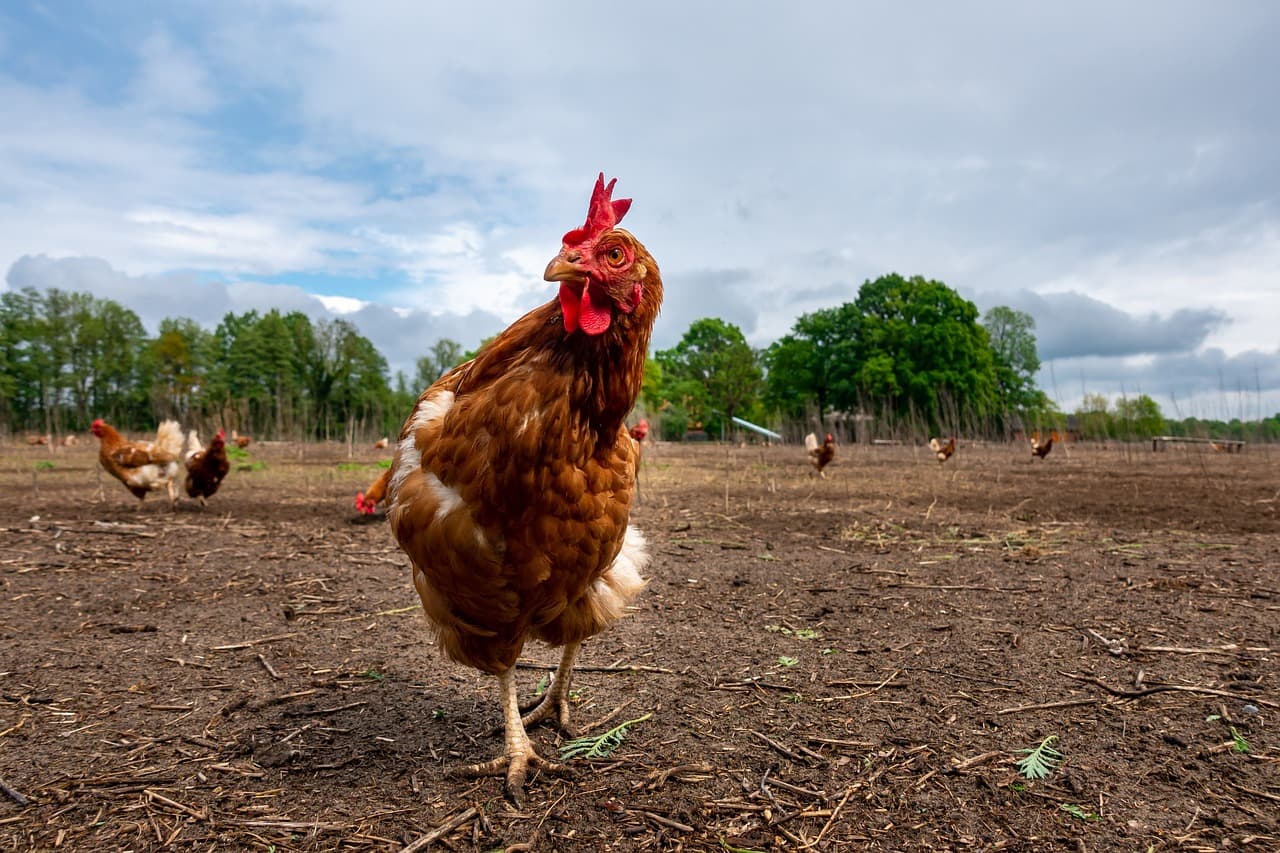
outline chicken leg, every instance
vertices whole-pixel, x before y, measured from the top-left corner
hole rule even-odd
[[[581,644],[578,641],[564,645],[561,661],[554,675],[553,680],[539,701],[528,709],[529,713],[522,717],[522,724],[527,727],[555,715],[557,725],[562,732],[573,735],[569,728],[569,691],[573,664]]]
[[[513,667],[498,675],[505,721],[504,754],[490,761],[460,768],[454,772],[467,776],[505,776],[505,794],[519,808],[523,808],[525,779],[530,766],[553,772],[560,772],[564,766],[545,759],[538,755],[528,737],[521,719]]]

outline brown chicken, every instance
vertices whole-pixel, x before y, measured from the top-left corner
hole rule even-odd
[[[1038,432],[1030,439],[1032,458],[1044,459],[1048,455],[1053,446],[1055,438],[1055,434],[1051,434],[1048,438],[1042,441]]]
[[[650,429],[647,419],[642,418],[628,430],[630,435],[638,444],[643,444],[647,437]]]
[[[832,434],[827,433],[824,441],[820,446],[815,433],[809,433],[804,440],[810,463],[821,477],[825,479],[824,469],[835,458],[835,446]]]
[[[390,441],[388,437],[383,437],[372,444],[373,449],[386,449],[390,446]]]
[[[172,508],[176,508],[177,495],[173,480],[179,472],[179,460],[183,447],[183,438],[180,425],[174,420],[166,420],[159,425],[155,441],[129,442],[116,430],[101,419],[96,419],[91,426],[91,432],[100,439],[99,462],[107,472],[118,479],[141,501],[150,491],[166,488]]]
[[[376,510],[377,504],[384,501],[392,469],[387,469],[371,484],[365,492],[358,493],[355,498],[355,506],[358,512],[364,515],[373,515]]]
[[[184,458],[187,475],[185,482],[185,489],[189,497],[197,498],[202,507],[207,505],[207,499],[217,491],[222,481],[230,470],[230,466],[225,447],[226,436],[224,430],[219,430],[212,439],[207,449],[201,447],[196,431],[192,430],[189,434]]]
[[[43,435],[28,435],[26,438],[26,443],[30,446],[47,446],[51,444],[52,437],[48,434]]]
[[[548,718],[567,728],[572,665],[581,643],[618,620],[645,583],[640,574],[648,560],[642,535],[628,524],[638,450],[623,421],[637,399],[652,329],[664,292],[657,265],[639,240],[617,226],[631,200],[613,200],[601,174],[593,192],[585,225],[565,234],[562,248],[546,269],[544,279],[559,283],[559,297],[531,311],[483,348],[473,360],[453,369],[423,392],[399,436],[389,482],[389,518],[391,530],[412,562],[414,584],[441,648],[449,658],[499,677],[506,747],[497,759],[461,769],[467,775],[504,775],[507,795],[519,805],[529,766],[555,768],[535,751],[525,727]],[[561,661],[540,703],[522,719],[513,667],[529,639],[564,648]]]
[[[956,440],[954,434],[945,445],[936,437],[931,439],[929,446],[935,453],[936,457],[940,464],[945,462],[954,454],[956,447]]]

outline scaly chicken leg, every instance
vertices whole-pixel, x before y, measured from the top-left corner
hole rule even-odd
[[[555,714],[557,726],[563,732],[572,736],[569,726],[569,692],[573,664],[581,644],[577,642],[565,644],[562,659],[554,675],[553,680],[539,701],[521,709],[529,712],[522,717],[522,724],[527,728]]]
[[[518,808],[523,808],[524,786],[529,765],[553,772],[563,771],[564,766],[547,760],[538,755],[528,737],[521,718],[513,667],[498,675],[505,722],[505,749],[503,755],[490,761],[460,768],[455,772],[468,776],[506,776],[505,793]]]

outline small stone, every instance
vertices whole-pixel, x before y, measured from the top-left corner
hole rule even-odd
[[[1241,711],[1243,714],[1253,716],[1259,714],[1259,708],[1253,704],[1246,704],[1241,707]]]

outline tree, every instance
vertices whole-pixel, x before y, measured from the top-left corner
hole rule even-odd
[[[854,303],[846,303],[836,308],[824,309],[798,317],[789,334],[773,343],[764,353],[763,361],[767,369],[765,388],[765,404],[793,418],[803,415],[806,406],[812,403],[817,406],[819,421],[831,408],[856,409],[858,393],[858,367],[855,349],[860,327],[860,316]]]
[[[861,316],[858,336],[853,349],[861,391],[871,399],[881,401],[887,410],[899,417],[922,416],[933,430],[956,428],[955,420],[964,416],[985,418],[994,413],[996,402],[995,362],[986,331],[977,321],[977,308],[943,283],[918,276],[907,279],[895,273],[864,283],[854,304]]]
[[[1035,385],[1034,377],[1040,366],[1034,333],[1035,321],[1031,315],[1005,306],[994,306],[983,316],[982,323],[988,334],[995,361],[997,405],[1002,412],[1023,412],[1039,407],[1040,395]]]
[[[440,338],[428,349],[427,354],[417,359],[415,381],[420,390],[427,388],[445,373],[465,360],[462,345],[458,342],[449,338]]]
[[[729,419],[747,410],[757,401],[763,375],[757,357],[738,327],[717,318],[704,318],[694,322],[674,348],[656,353],[655,358],[661,366],[665,385],[673,399],[677,399],[693,421],[702,423],[709,432],[719,433]]]
[[[1127,438],[1148,438],[1166,433],[1166,423],[1158,404],[1148,395],[1143,394],[1131,399],[1122,396],[1115,404],[1115,417],[1121,430],[1113,430],[1113,434],[1120,435]]]
[[[197,410],[200,392],[204,383],[206,363],[204,357],[208,350],[206,339],[210,334],[189,318],[165,318],[160,324],[157,337],[149,344],[149,359],[154,378],[151,388],[152,409],[157,418],[174,417],[185,420]]]
[[[1102,394],[1085,394],[1075,413],[1077,422],[1077,428],[1083,437],[1096,440],[1104,440],[1111,436],[1111,424],[1110,405],[1108,399]]]

